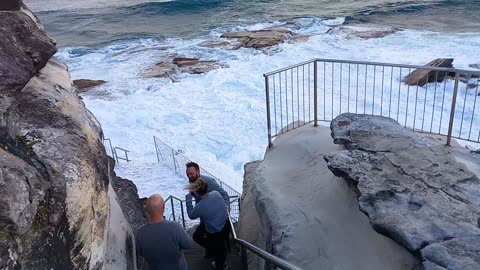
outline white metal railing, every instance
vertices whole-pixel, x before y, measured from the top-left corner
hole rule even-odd
[[[330,121],[340,114],[346,112],[386,116],[394,119],[402,125],[416,131],[447,136],[447,145],[451,143],[451,137],[473,142],[480,142],[480,107],[479,86],[480,71],[463,70],[450,68],[383,63],[326,59],[314,59],[309,61],[264,74],[265,82],[269,147],[275,136],[312,122],[317,125],[319,121]],[[424,84],[419,81],[413,85],[404,83],[402,78],[416,69],[425,70],[435,82]]]

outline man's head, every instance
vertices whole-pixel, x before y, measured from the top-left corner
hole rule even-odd
[[[163,220],[164,212],[164,200],[161,195],[157,194],[153,194],[155,195],[150,196],[147,201],[147,211],[150,221],[155,222],[161,221]]]
[[[194,162],[190,162],[186,164],[186,172],[188,179],[189,177],[189,182],[195,182],[200,176],[200,169],[198,164]]]
[[[197,193],[199,195],[203,197],[204,196],[208,193],[208,185],[207,183],[204,179],[200,178],[199,178],[195,181],[190,183],[189,187],[188,185],[189,192],[193,193]]]

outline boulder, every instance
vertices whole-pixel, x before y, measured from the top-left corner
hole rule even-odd
[[[150,68],[143,73],[143,77],[146,78],[151,78],[156,77],[167,78],[171,76],[176,74],[178,72],[178,68],[175,64],[167,62],[159,62],[154,66]]]
[[[472,68],[476,69],[480,69],[480,64],[470,64],[469,67]]]
[[[328,154],[324,156],[330,170],[336,175],[344,178],[357,195],[360,209],[367,214],[374,229],[397,242],[415,254],[421,254],[426,269],[436,269],[445,265],[469,265],[480,247],[480,242],[467,239],[480,237],[478,222],[480,215],[480,180],[461,163],[457,162],[455,158],[444,146],[402,127],[392,119],[380,116],[358,115],[348,113],[338,116],[331,124],[332,137],[335,143],[342,144],[348,149]],[[448,253],[450,257],[442,257],[444,261],[438,262],[438,252]],[[471,252],[460,252],[466,245]],[[449,252],[441,251],[445,249]]]
[[[97,80],[83,79],[79,79],[77,80],[73,80],[73,85],[75,85],[76,86],[78,90],[77,91],[81,93],[81,92],[85,92],[89,90],[90,88],[98,86],[103,84],[107,82],[103,80]]]
[[[469,236],[471,237],[458,238],[447,240],[443,242],[433,244],[426,247],[422,250],[422,255],[428,263],[425,268],[427,270],[439,269],[460,270],[475,270],[480,269],[480,236]]]
[[[22,0],[2,0],[0,3],[0,10],[18,11],[21,7],[23,3],[22,4]]]
[[[413,86],[417,85],[422,87],[428,83],[434,82],[438,82],[443,81],[448,74],[445,72],[438,72],[420,68],[415,70],[406,76],[405,76],[403,80],[407,85],[411,85]],[[438,67],[451,68],[453,67],[452,62],[453,64],[454,59],[450,58],[438,58],[428,63],[425,67]]]
[[[53,40],[48,37],[44,31],[40,29],[34,21],[25,12],[2,12],[0,22],[0,94],[9,89],[21,90],[35,74],[46,65],[49,60],[57,51]],[[4,3],[12,2],[11,0]]]
[[[241,47],[252,48],[256,49],[270,47],[283,43],[290,37],[294,36],[294,34],[291,30],[287,29],[264,29],[266,30],[249,31],[235,32],[225,33],[221,35],[221,38],[236,39],[241,45]]]

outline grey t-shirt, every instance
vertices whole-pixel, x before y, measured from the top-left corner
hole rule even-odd
[[[193,240],[189,235],[177,222],[164,221],[157,223],[148,223],[138,229],[136,239],[136,245],[137,255],[144,257],[148,264],[150,270],[188,270],[187,265],[183,254],[183,250],[191,248],[193,244]]]

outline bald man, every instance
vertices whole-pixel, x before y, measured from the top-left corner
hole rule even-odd
[[[136,245],[137,255],[144,257],[149,265],[149,270],[188,270],[186,262],[184,257],[183,250],[190,249],[193,245],[193,241],[189,234],[177,223],[164,220],[164,200],[160,195],[156,194],[148,198],[147,203],[147,211],[150,222],[138,229],[136,239]]]

